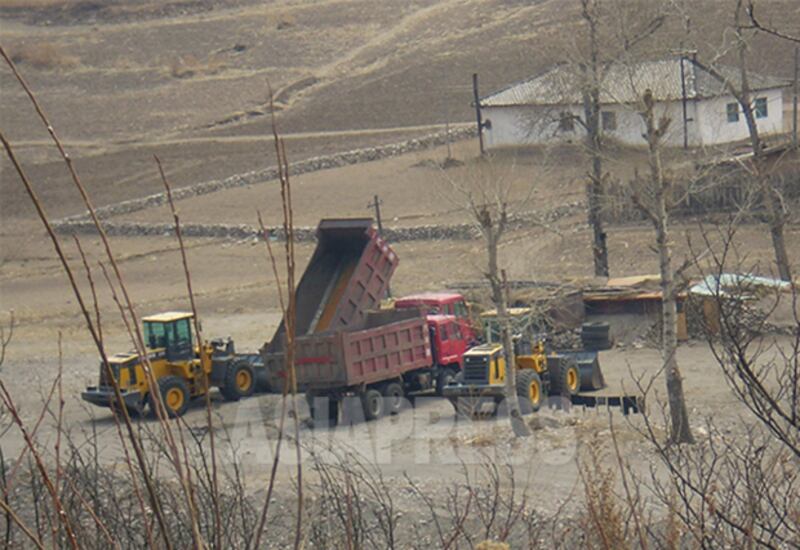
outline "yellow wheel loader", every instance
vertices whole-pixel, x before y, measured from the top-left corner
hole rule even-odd
[[[509,308],[515,356],[516,380],[516,392],[523,413],[535,412],[550,397],[551,405],[559,408],[571,405],[587,407],[619,407],[625,415],[642,411],[645,405],[643,397],[607,389],[599,363],[598,351],[572,350],[545,350],[544,337],[531,308]],[[486,344],[473,348],[464,354],[464,368],[455,383],[444,388],[443,395],[450,400],[459,415],[484,416],[487,406],[491,406],[491,413],[495,414],[504,402],[506,369],[503,347],[499,342],[501,329],[496,311],[488,311],[481,314]]]
[[[506,363],[502,345],[494,343],[474,347],[464,354],[464,369],[457,378],[456,383],[444,388],[443,393],[450,401],[459,414],[467,416],[479,416],[488,412],[494,414],[505,398]],[[558,354],[545,354],[543,343],[536,343],[526,353],[515,356],[516,380],[516,391],[523,414],[538,411],[545,399],[550,395],[559,395],[568,399],[580,390],[580,372],[574,358]]]
[[[253,393],[255,386],[255,370],[260,360],[259,354],[235,354],[233,340],[216,339],[209,342],[195,342],[192,326],[193,314],[182,312],[167,312],[143,318],[143,335],[147,357],[168,415],[174,417],[184,414],[193,398],[204,396],[210,387],[218,387],[225,400],[236,401]],[[156,392],[150,385],[143,361],[136,352],[114,354],[108,357],[109,365],[120,390],[127,409],[132,413],[142,413],[147,404],[155,411]],[[101,364],[98,386],[90,386],[81,394],[84,400],[97,406],[116,407],[118,403],[105,366]]]

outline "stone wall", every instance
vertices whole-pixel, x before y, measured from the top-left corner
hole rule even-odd
[[[315,171],[378,160],[440,146],[446,144],[447,136],[445,131],[417,138],[411,139],[396,143],[353,150],[329,155],[315,157],[289,164],[289,175],[298,175]],[[177,200],[208,194],[227,189],[269,182],[278,179],[277,166],[239,174],[220,180],[212,180],[172,190],[173,198]],[[134,212],[166,204],[166,195],[162,192],[101,207],[96,208],[97,216],[102,219]],[[467,139],[477,135],[475,128],[471,126],[451,128],[450,133],[450,141]],[[80,225],[69,225],[75,222],[88,221],[91,217],[86,213],[57,220],[54,224],[57,228],[68,227],[76,228]]]
[[[384,227],[384,237],[390,242],[421,240],[471,240],[480,238],[480,232],[474,224],[427,225],[408,227]],[[247,225],[217,224],[181,224],[182,234],[187,237],[201,237],[222,238],[238,240],[260,238],[260,228]],[[509,225],[510,229],[518,229],[551,223],[584,210],[583,202],[578,201],[543,212],[529,211],[510,216]],[[104,220],[102,225],[108,235],[137,237],[148,236],[168,236],[174,233],[174,224],[153,224],[130,222],[119,222]],[[97,231],[92,221],[74,219],[53,223],[58,232],[68,234],[91,234]],[[307,242],[315,240],[315,227],[296,227],[294,239],[298,242]],[[267,228],[274,239],[284,240],[283,229],[279,227]]]

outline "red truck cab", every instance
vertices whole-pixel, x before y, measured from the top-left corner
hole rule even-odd
[[[398,309],[411,308],[419,308],[427,315],[449,315],[455,317],[460,328],[462,337],[466,342],[473,344],[479,342],[478,333],[471,318],[466,301],[461,293],[447,292],[428,292],[406,296],[395,301],[394,307]]]
[[[464,337],[459,321],[454,315],[426,314],[426,320],[430,336],[430,343],[432,355],[432,381],[437,395],[442,395],[444,387],[454,382],[455,378],[463,368],[463,355],[471,346],[471,342]]]
[[[431,314],[426,316],[427,323],[431,338],[431,345],[434,364],[444,368],[451,368],[457,372],[463,368],[463,355],[469,346],[469,342],[463,336],[460,324],[455,316],[449,315]]]

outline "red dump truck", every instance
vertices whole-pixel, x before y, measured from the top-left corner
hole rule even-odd
[[[427,314],[414,307],[385,310],[378,309],[398,262],[397,256],[376,232],[370,219],[322,220],[317,231],[318,244],[297,288],[297,319],[295,363],[298,387],[307,392],[312,407],[316,396],[328,398],[332,412],[345,396],[355,396],[361,399],[365,418],[372,419],[399,410],[404,394],[434,389],[440,394],[462,369],[463,356],[473,336],[464,333],[459,319],[455,315]],[[282,323],[271,342],[262,349],[265,368],[265,385],[276,391],[281,390],[286,379],[284,359],[285,331]]]
[[[336,421],[339,403],[347,396],[358,397],[365,420],[374,420],[386,414],[395,414],[399,412],[406,395],[435,389],[440,396],[445,387],[453,382],[463,367],[463,356],[469,344],[461,334],[458,321],[454,316],[438,315],[426,316],[416,309],[369,311],[364,326],[354,330],[338,330],[304,336],[296,339],[295,366],[298,382],[303,387],[315,420]],[[318,410],[319,397],[324,399],[326,410]]]
[[[377,233],[370,218],[322,219],[317,228],[317,246],[301,278],[296,291],[296,336],[301,337],[312,334],[364,326],[367,311],[378,308],[398,263],[396,254]],[[265,367],[257,372],[258,386],[261,391],[282,391],[285,378],[284,365],[285,328],[283,320],[271,340],[262,348],[261,353]]]
[[[296,370],[298,381],[305,389],[312,417],[317,422],[336,422],[340,403],[347,395],[360,398],[365,419],[370,420],[400,411],[407,388],[429,385],[433,360],[426,318],[414,310],[400,311],[387,310],[369,314],[365,325],[359,330],[330,332],[301,337],[296,340]]]

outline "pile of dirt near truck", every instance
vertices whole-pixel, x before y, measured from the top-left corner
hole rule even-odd
[[[465,412],[460,403],[468,403],[476,413],[487,401],[496,405],[502,401],[506,368],[518,369],[517,391],[528,410],[536,410],[549,394],[585,405],[607,404],[622,406],[625,412],[638,410],[636,397],[588,394],[604,386],[596,352],[548,351],[535,334],[516,334],[517,357],[514,366],[506,367],[499,345],[492,343],[492,318],[488,317],[484,326],[474,319],[462,295],[448,292],[420,294],[386,302],[391,277],[398,266],[398,257],[373,226],[372,219],[323,219],[317,229],[317,246],[296,288],[295,370],[298,389],[305,393],[315,424],[335,424],[345,403],[356,404],[363,419],[373,420],[385,415],[398,413],[410,398],[423,392],[448,397],[458,412]],[[168,414],[182,415],[189,400],[206,392],[203,374],[228,399],[235,400],[257,391],[282,392],[286,386],[285,352],[287,343],[284,320],[258,354],[237,354],[232,342],[211,341],[213,345],[194,342],[187,316],[173,313],[146,319],[146,333],[155,335],[147,345],[150,357],[159,361],[157,380]],[[115,362],[110,370],[101,365],[100,384],[87,389],[83,399],[100,406],[114,406],[117,389],[129,409],[139,410],[154,399],[137,354],[127,354],[124,361]],[[465,359],[470,363],[465,373]]]

